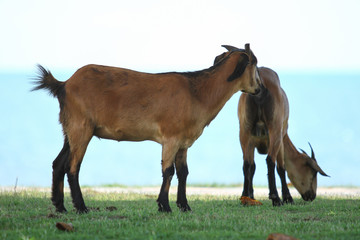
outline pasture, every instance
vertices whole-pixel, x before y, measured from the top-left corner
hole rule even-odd
[[[176,206],[176,194],[170,191],[170,205],[173,209],[173,213],[162,213],[157,211],[158,207],[156,203],[157,195],[154,191],[139,193],[127,191],[121,192],[114,192],[109,188],[99,192],[96,188],[84,188],[83,193],[90,209],[89,214],[76,214],[68,191],[65,192],[65,205],[69,212],[65,214],[56,213],[54,208],[50,201],[50,189],[31,188],[14,190],[15,189],[0,190],[0,239],[265,239],[271,233],[283,233],[301,239],[360,239],[360,198],[358,194],[354,196],[346,195],[321,195],[312,202],[305,202],[298,196],[294,195],[295,204],[278,207],[273,207],[271,201],[264,195],[256,197],[263,202],[263,206],[249,207],[240,206],[239,194],[216,194],[208,195],[196,190],[189,194],[188,201],[194,211],[185,213],[179,211]],[[59,231],[56,227],[57,222],[71,223],[74,227],[74,231],[70,232]],[[211,193],[215,188],[207,188],[206,192]]]

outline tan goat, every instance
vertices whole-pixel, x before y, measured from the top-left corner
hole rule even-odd
[[[177,206],[183,211],[191,210],[188,204],[186,196],[186,181],[188,173],[187,160],[187,150],[202,133],[204,128],[211,122],[233,94],[240,90],[254,95],[260,91],[257,60],[247,43],[244,49],[238,49],[232,52],[216,65],[202,71],[181,73],[176,72],[156,74],[143,73],[121,68],[93,65],[88,65],[79,69],[72,77],[65,82],[57,81],[49,71],[39,66],[40,74],[34,90],[41,89],[47,89],[58,98],[60,106],[60,121],[62,125],[65,138],[63,148],[53,163],[52,201],[57,211],[62,212],[66,211],[63,202],[64,175],[67,174],[74,206],[78,212],[87,212],[78,181],[80,166],[88,144],[93,136],[120,141],[135,141],[152,140],[162,145],[162,167],[163,181],[157,202],[160,211],[170,212],[168,194],[171,180],[176,168],[179,183],[178,187]]]
[[[238,110],[238,114],[240,125],[240,141],[243,153],[243,160],[244,184],[242,196],[254,199],[252,182],[255,170],[254,153],[255,147],[260,154],[267,154],[266,160],[268,169],[269,197],[275,207],[283,204],[283,202],[292,203],[293,201],[286,183],[285,168],[289,178],[304,200],[309,201],[315,200],[317,187],[317,173],[327,176],[317,164],[313,150],[310,158],[304,151],[298,152],[287,135],[289,112],[289,105],[287,97],[280,85],[280,81],[276,72],[268,68],[262,67],[258,69],[261,82],[261,92],[256,95],[242,94],[239,101]],[[274,171],[275,167],[275,160],[277,163],[277,170],[281,180],[283,201],[280,200],[276,187]],[[230,51],[222,54],[215,58],[215,64],[237,48],[232,46],[224,45],[225,48]]]

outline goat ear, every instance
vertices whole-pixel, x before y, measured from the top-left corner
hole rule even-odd
[[[213,65],[215,65],[220,62],[224,59],[227,53],[222,53],[222,54],[216,57],[215,57]]]
[[[306,155],[309,156],[303,149],[299,148],[300,151]]]
[[[307,164],[316,171],[320,173],[321,175],[329,177],[320,167],[314,159],[310,158],[307,160]]]
[[[229,51],[235,51],[236,49],[236,51],[240,50],[240,49],[230,45],[220,45],[225,48]]]
[[[232,81],[237,78],[238,78],[243,74],[246,69],[249,62],[249,56],[247,54],[243,53],[242,52],[239,58],[239,61],[236,66],[236,67],[233,72],[228,78],[227,81],[231,82]]]

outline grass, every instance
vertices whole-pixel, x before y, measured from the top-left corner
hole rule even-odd
[[[238,197],[218,196],[189,196],[189,203],[194,211],[189,213],[180,213],[175,205],[176,195],[170,195],[170,202],[173,212],[169,214],[157,212],[156,195],[107,193],[100,193],[89,190],[84,191],[84,199],[91,211],[87,214],[76,214],[72,206],[69,194],[65,193],[65,204],[69,212],[65,214],[55,213],[50,201],[50,193],[31,190],[17,193],[11,192],[0,192],[0,239],[265,239],[271,233],[284,233],[300,239],[360,239],[360,198],[317,198],[313,203],[307,203],[300,199],[295,199],[295,204],[281,207],[272,207],[270,200],[261,199],[265,205],[253,207],[241,207]],[[72,223],[75,228],[75,232],[65,232],[58,230],[55,226],[57,222]],[[116,207],[115,211],[110,207]]]

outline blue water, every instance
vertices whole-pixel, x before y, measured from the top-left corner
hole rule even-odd
[[[359,176],[360,166],[358,150],[360,146],[359,108],[360,100],[360,74],[344,74],[285,72],[279,72],[282,86],[288,95],[290,106],[289,135],[296,146],[310,152],[308,142],[312,143],[319,165],[331,178],[318,176],[319,186],[350,185],[360,186]],[[51,186],[52,162],[61,149],[63,142],[62,130],[58,120],[59,109],[57,100],[51,97],[44,91],[29,92],[31,88],[30,79],[35,74],[31,71],[0,73],[0,186],[13,186],[17,180],[20,186]],[[85,185],[113,184],[140,185],[152,185],[161,184],[161,146],[153,142],[118,142],[93,138],[85,155],[80,174],[80,184]],[[212,123],[205,129],[203,134],[188,151],[189,178],[187,183],[208,183],[230,184],[243,182],[242,165],[242,154],[238,138],[237,104],[240,92],[232,97]],[[267,185],[265,155],[256,155],[257,170],[253,181],[257,185]],[[73,72],[54,71],[55,78],[65,81]],[[175,177],[172,184],[176,184]]]

